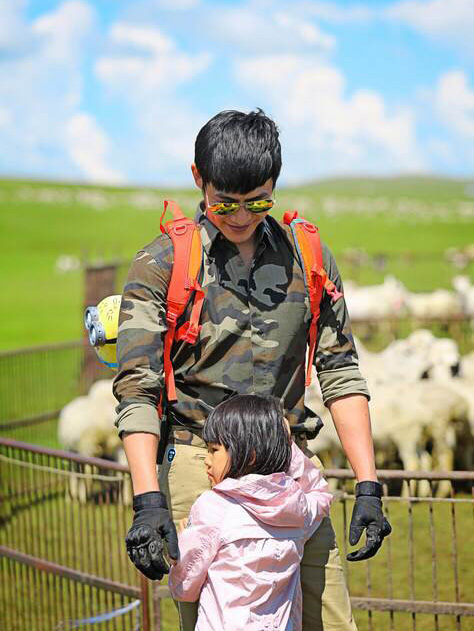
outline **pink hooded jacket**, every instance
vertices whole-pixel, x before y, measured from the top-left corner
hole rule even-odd
[[[302,600],[300,582],[300,565],[306,540],[312,535],[328,512],[332,498],[326,482],[319,471],[293,442],[290,472],[265,475],[250,474],[238,479],[226,478],[211,490],[202,494],[192,506],[187,527],[179,536],[180,560],[170,571],[169,586],[173,599],[185,601],[199,601],[198,620],[194,631],[301,631]]]

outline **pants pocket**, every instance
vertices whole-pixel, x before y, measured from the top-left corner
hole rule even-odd
[[[160,467],[159,478],[160,489],[165,493],[172,516],[175,523],[188,516],[192,505],[203,492],[211,488],[206,472],[204,461],[207,453],[205,448],[192,445],[170,443],[166,448],[163,463]]]

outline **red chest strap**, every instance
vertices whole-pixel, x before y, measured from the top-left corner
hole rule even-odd
[[[318,228],[303,218],[299,217],[297,211],[287,211],[284,215],[283,222],[291,228],[295,249],[303,270],[306,288],[308,292],[312,317],[309,332],[308,341],[309,345],[305,385],[309,386],[311,382],[311,374],[317,339],[321,300],[324,288],[331,297],[333,302],[339,299],[342,295],[328,276],[323,266],[322,248]]]
[[[202,259],[202,250],[200,232],[195,223],[183,214],[179,206],[174,201],[165,201],[160,223],[160,231],[169,235],[173,244],[174,260],[173,267],[167,295],[167,304],[166,319],[168,327],[164,341],[164,361],[165,385],[168,401],[176,401],[176,393],[174,375],[171,359],[171,350],[174,340],[180,340],[193,344],[195,343],[200,329],[199,321],[204,298],[204,294],[198,280]],[[177,331],[177,321],[183,313],[193,292],[195,296],[189,321],[184,323]],[[173,213],[173,220],[167,222],[163,226],[163,218],[168,209]]]

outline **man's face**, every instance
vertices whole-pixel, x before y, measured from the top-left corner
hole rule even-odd
[[[222,233],[228,240],[236,244],[242,244],[252,241],[256,228],[262,222],[269,211],[256,214],[246,210],[242,203],[249,201],[253,201],[265,199],[271,199],[273,195],[273,181],[270,177],[264,184],[245,194],[235,194],[226,192],[218,191],[211,183],[206,185],[204,189],[204,201],[206,205],[206,214],[209,219]],[[210,210],[207,206],[217,202],[236,202],[241,203],[240,208],[234,213],[230,215],[217,215]],[[193,171],[196,183],[202,190],[202,181],[199,176]]]

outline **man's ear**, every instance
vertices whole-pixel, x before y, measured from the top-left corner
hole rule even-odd
[[[191,168],[192,174],[196,185],[201,191],[203,188],[203,180],[195,164],[196,163],[192,163]]]

